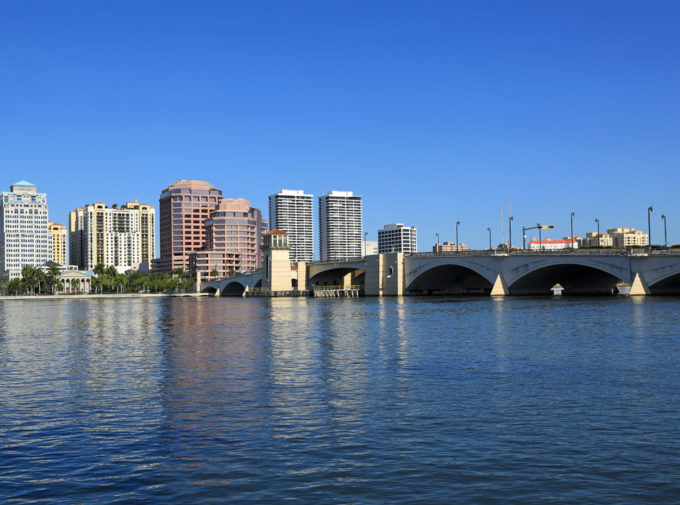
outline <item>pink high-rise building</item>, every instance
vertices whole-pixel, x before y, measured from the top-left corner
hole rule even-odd
[[[247,272],[260,268],[262,264],[262,255],[261,246],[263,233],[266,232],[267,224],[262,218],[261,210],[251,206],[249,201],[242,199],[223,199],[215,210],[211,211],[210,218],[205,222],[206,228],[206,245],[204,249],[190,254],[189,259],[189,274],[194,277],[200,271],[202,279],[218,278],[227,276],[232,272]]]
[[[160,258],[153,260],[153,271],[161,273],[168,273],[177,268],[189,269],[189,253],[205,248],[207,239],[205,222],[210,218],[210,212],[217,208],[222,200],[222,191],[215,188],[207,182],[195,180],[179,180],[162,191],[159,201],[160,253]]]

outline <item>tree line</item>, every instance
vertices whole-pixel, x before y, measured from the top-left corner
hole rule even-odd
[[[169,293],[192,292],[194,288],[194,280],[190,278],[184,269],[178,268],[169,273],[162,274],[129,270],[122,274],[114,267],[97,264],[93,270],[95,275],[91,278],[91,292],[96,294],[111,293]],[[10,280],[0,287],[7,295],[53,295],[64,291],[66,286],[64,280],[60,278],[60,269],[55,265],[50,265],[46,271],[36,267],[26,266],[22,269],[21,276]],[[70,289],[81,292],[80,279],[73,279],[70,283]]]

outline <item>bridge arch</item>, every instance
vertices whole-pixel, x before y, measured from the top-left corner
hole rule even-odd
[[[365,280],[365,268],[362,264],[361,267],[349,265],[325,268],[315,272],[309,278],[309,286],[322,285],[320,286],[329,285],[340,286],[359,285],[361,290],[364,286]]]
[[[216,287],[212,285],[206,285],[208,286],[204,286],[201,290],[201,293],[207,293],[211,295],[215,295],[217,292],[218,291]]]
[[[489,295],[493,287],[493,283],[482,273],[475,268],[455,262],[448,262],[444,263],[438,263],[418,273],[416,277],[405,286],[405,294],[414,295]]]
[[[506,276],[507,288],[510,295],[552,295],[551,288],[557,284],[563,285],[565,295],[612,295],[618,292],[616,285],[624,279],[625,275],[616,266],[599,264],[575,258],[566,260],[537,262],[524,269],[515,269],[510,275]],[[507,283],[507,277],[511,279]]]
[[[676,295],[680,294],[680,271],[666,276],[656,281],[648,286],[650,294],[655,295]]]
[[[222,290],[221,288],[220,296],[242,296],[245,291],[246,287],[245,285],[238,281],[230,281],[223,285]]]

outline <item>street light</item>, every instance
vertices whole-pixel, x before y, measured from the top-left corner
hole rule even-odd
[[[541,233],[542,227],[543,226],[539,223],[537,223],[537,227],[539,231],[539,250],[542,251],[543,251],[542,237],[542,231]]]
[[[660,217],[663,219],[664,223],[664,246],[667,247],[668,247],[667,233],[667,225],[666,220],[666,216],[665,214]]]
[[[437,241],[436,254],[439,254],[440,252],[440,248],[439,244],[440,240],[440,236],[439,233],[436,233]]]
[[[573,253],[574,247],[574,242],[573,223],[573,219],[575,215],[575,212],[572,211],[570,215],[571,223],[571,234],[570,238],[571,242],[571,249]]]
[[[459,251],[459,229],[460,221],[457,221],[456,224],[456,253],[460,252]]]
[[[648,206],[648,232],[649,250],[651,251],[652,242],[651,229],[651,213],[654,210],[652,206]]]
[[[487,231],[489,232],[489,250],[493,249],[492,248],[492,241],[491,228],[489,227],[487,227]]]
[[[595,218],[595,221],[597,225],[597,243],[598,249],[600,246],[600,222],[598,218]]]
[[[511,216],[509,218],[509,245],[508,252],[511,252],[512,250],[512,223],[515,217]]]
[[[367,232],[364,232],[364,258],[366,257],[367,253],[367,242],[366,244],[367,236]]]

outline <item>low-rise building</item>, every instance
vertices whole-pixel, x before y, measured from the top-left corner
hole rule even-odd
[[[578,242],[572,240],[568,238],[567,239],[557,240],[546,239],[538,240],[531,240],[528,244],[528,250],[534,250],[551,251],[560,250],[571,249],[573,244],[573,248],[576,249],[578,248]]]
[[[604,232],[599,233],[595,232],[588,232],[585,237],[583,245],[587,247],[613,247],[613,240],[612,236],[608,233]]]
[[[432,249],[435,254],[439,254],[443,253],[461,251],[465,251],[469,249],[466,244],[462,243],[457,247],[455,243],[449,241],[445,241],[440,244],[435,244]]]
[[[365,256],[377,255],[378,253],[378,241],[362,241],[362,250]]]

